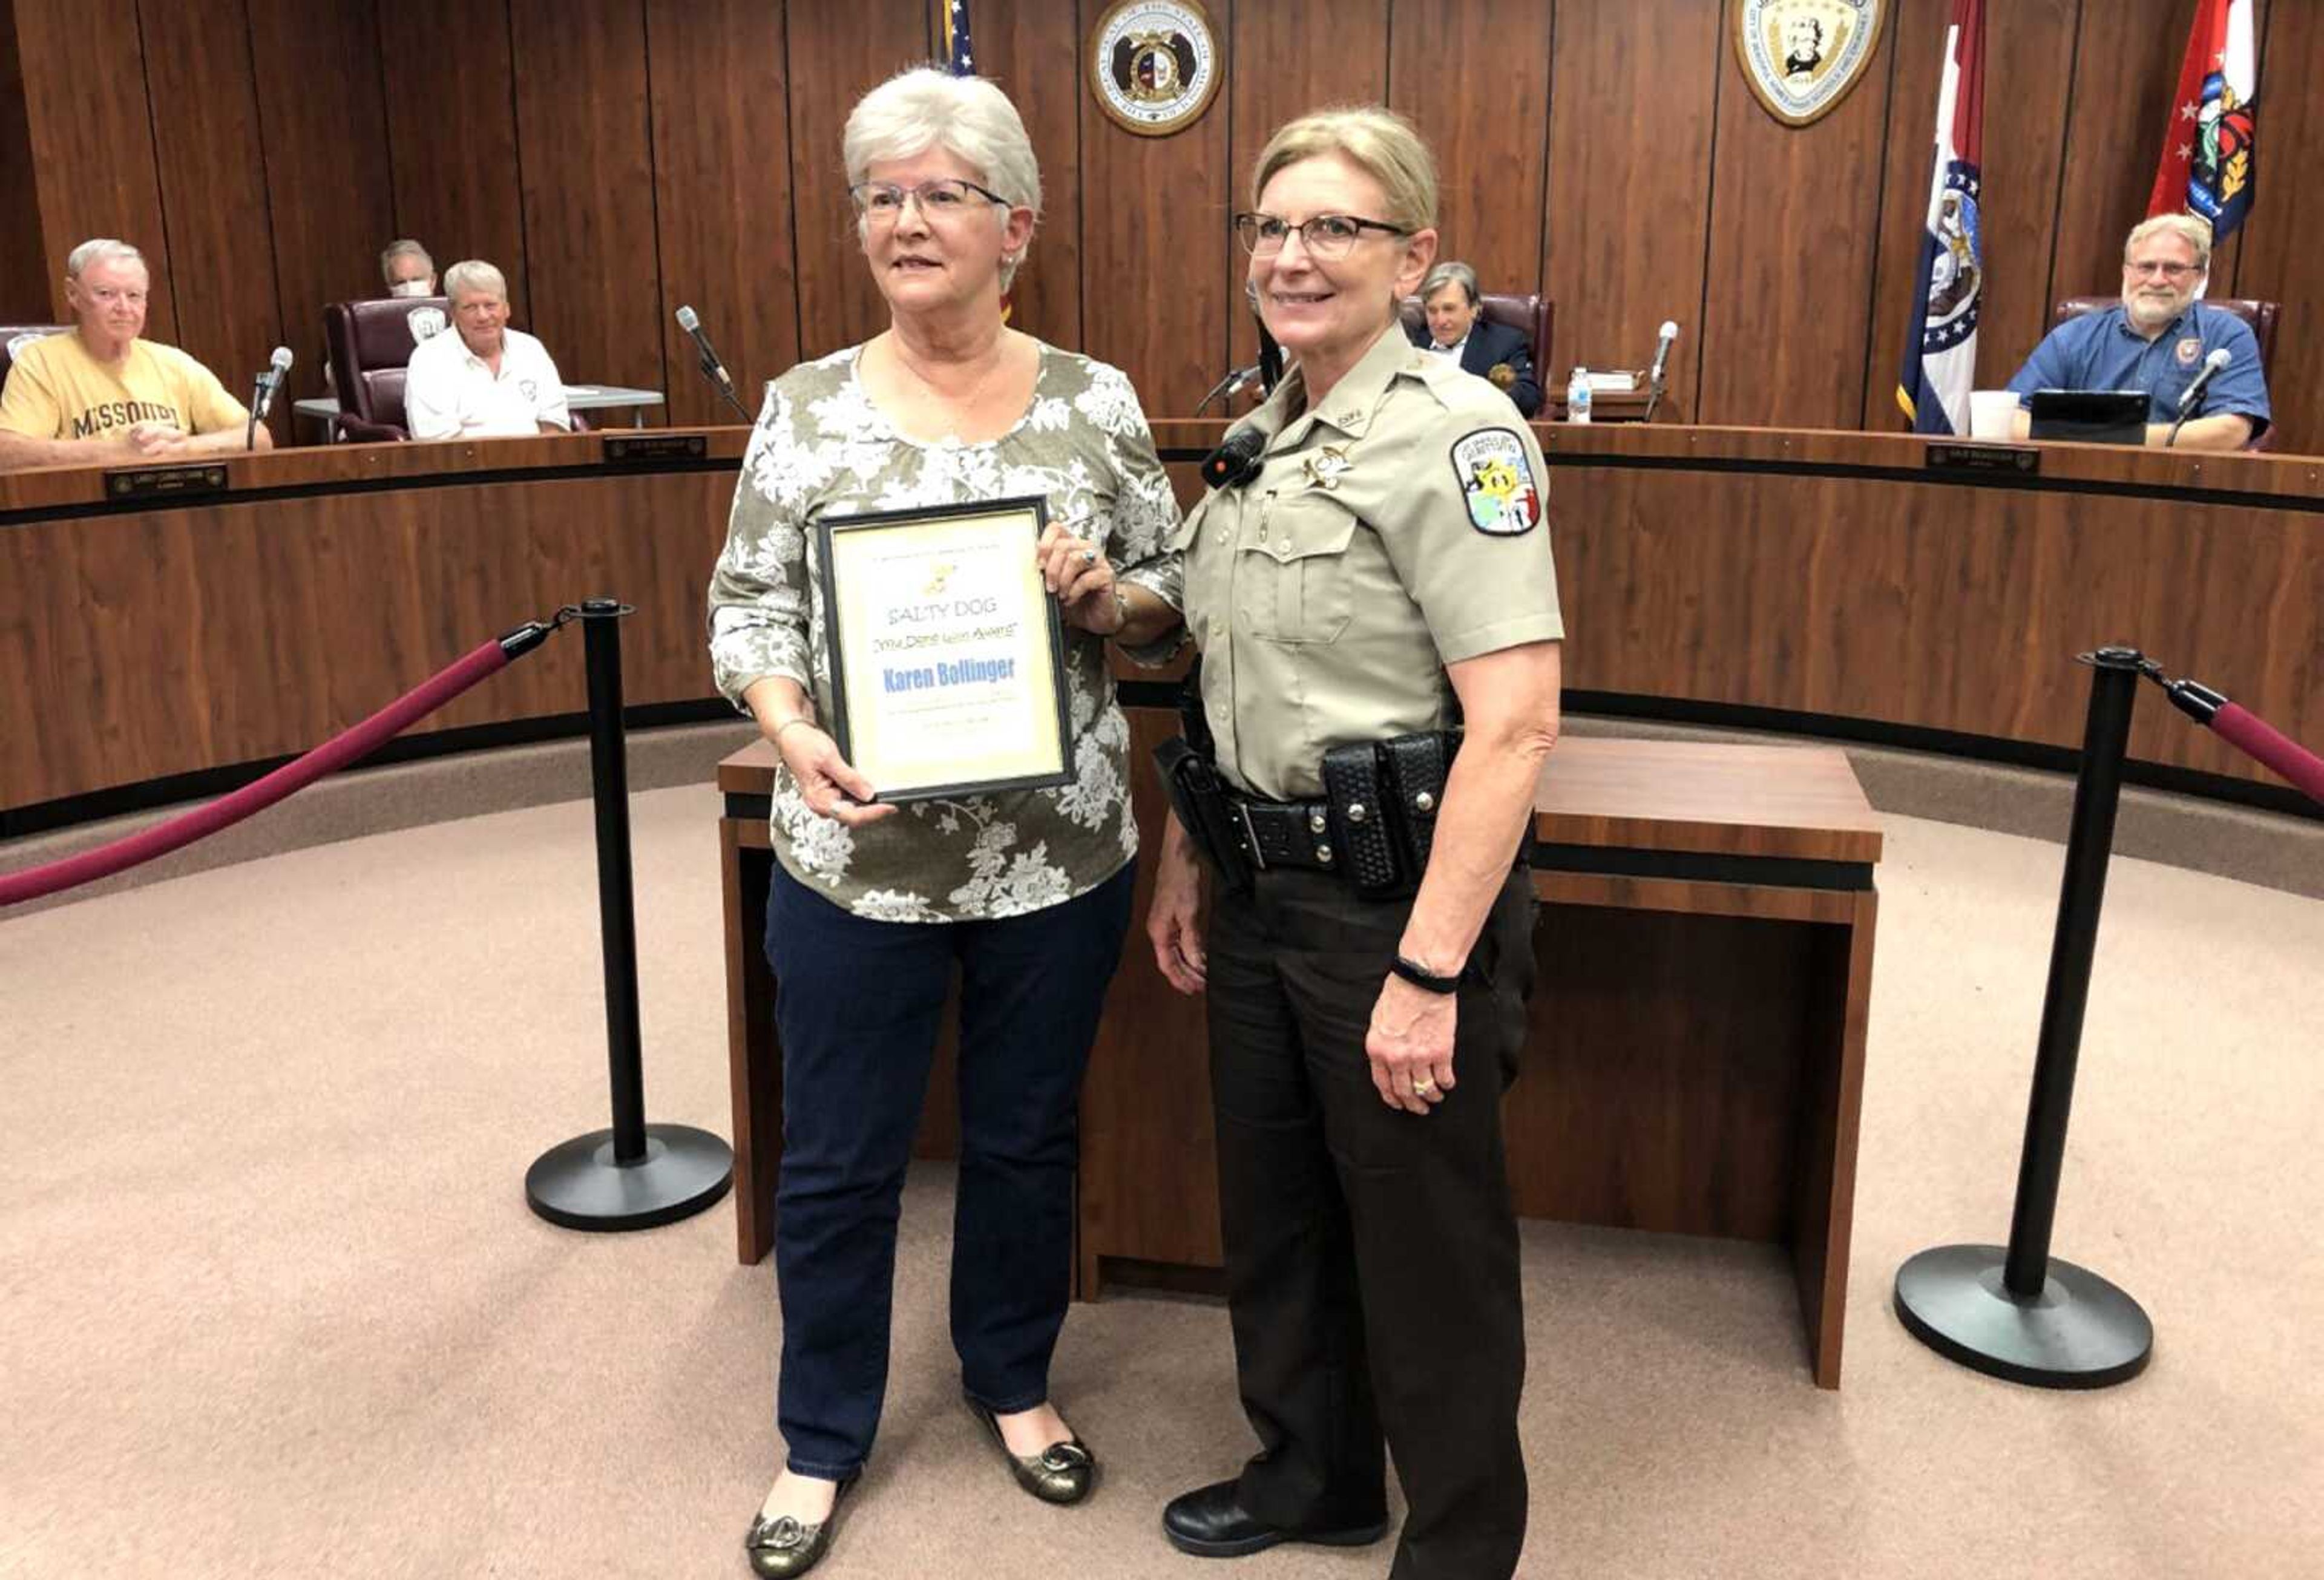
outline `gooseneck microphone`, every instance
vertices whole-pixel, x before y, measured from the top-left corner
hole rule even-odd
[[[285,345],[277,345],[271,355],[269,366],[257,375],[254,397],[245,435],[245,450],[254,450],[256,427],[266,418],[272,402],[294,361],[293,353]]]
[[[1232,397],[1262,375],[1259,364],[1255,363],[1249,366],[1231,370],[1215,384],[1196,406],[1194,414],[1198,416],[1215,400],[1224,398],[1231,412]]]
[[[701,327],[698,316],[689,305],[681,305],[674,315],[680,327],[687,333],[696,345],[702,372],[746,425],[754,421],[752,415],[740,400],[734,382]]]
[[[1660,326],[1657,344],[1649,375],[1649,399],[1642,421],[1651,422],[1665,388],[1665,375],[1669,355],[1679,335],[1679,326],[1674,320],[1665,320]]]
[[[2232,354],[2227,347],[2218,347],[2209,353],[2200,371],[2179,399],[2173,420],[2163,447],[2173,447],[2181,428],[2200,407],[2202,395],[2208,386],[2232,361]]]

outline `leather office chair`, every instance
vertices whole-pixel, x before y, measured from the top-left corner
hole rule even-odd
[[[447,297],[380,299],[327,304],[326,310],[327,349],[341,411],[336,420],[337,436],[354,442],[401,441],[410,439],[403,400],[408,361],[416,344],[436,334],[454,334]],[[575,412],[572,432],[586,431],[588,424]]]
[[[56,334],[68,332],[72,326],[54,325],[0,325],[0,382],[4,382],[7,374],[13,368],[14,354],[19,344]]]
[[[2204,299],[2203,307],[2226,311],[2242,319],[2253,330],[2261,362],[2263,377],[2272,378],[2273,354],[2281,312],[2281,303],[2247,299]],[[2057,302],[2053,314],[2053,327],[2089,313],[2101,311],[2120,305],[2120,295],[2070,297]],[[2246,447],[2255,452],[2275,449],[2276,427],[2272,422],[2265,432]]]
[[[1519,296],[1483,293],[1479,298],[1480,317],[1489,322],[1515,328],[1527,337],[1536,378],[1547,391],[1553,382],[1549,359],[1553,340],[1554,302],[1538,295]],[[1401,317],[1409,329],[1425,328],[1425,311],[1420,297],[1407,295],[1400,302]]]
[[[410,354],[420,342],[438,333],[453,333],[448,297],[376,299],[328,304],[326,308],[326,342],[340,409],[337,422],[339,436],[358,442],[409,439],[404,406],[405,371]]]

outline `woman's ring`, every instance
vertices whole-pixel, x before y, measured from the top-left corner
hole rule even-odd
[[[1416,1093],[1425,1096],[1435,1089],[1435,1083],[1430,1078],[1423,1077],[1415,1079],[1412,1084]]]
[[[1099,550],[1093,545],[1081,550],[1080,557],[1085,565],[1094,565],[1099,557]]]

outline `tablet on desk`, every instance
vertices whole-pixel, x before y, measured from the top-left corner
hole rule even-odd
[[[2032,438],[2144,446],[2150,402],[2147,393],[2138,390],[2041,390],[2032,392],[2028,400]]]

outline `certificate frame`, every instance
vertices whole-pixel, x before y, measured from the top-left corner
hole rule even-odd
[[[833,715],[830,729],[843,756],[872,782],[878,802],[898,804],[1060,786],[1073,782],[1064,627],[1058,602],[1045,583],[1035,551],[1047,523],[1047,500],[1028,495],[920,508],[820,517],[814,520]]]

